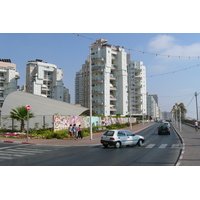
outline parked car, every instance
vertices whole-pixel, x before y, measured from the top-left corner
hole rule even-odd
[[[158,129],[158,135],[165,134],[171,135],[170,134],[170,127],[168,126],[169,125],[163,124],[159,126]]]
[[[142,146],[145,140],[143,136],[137,135],[131,132],[132,131],[125,130],[121,130],[123,129],[118,130],[114,129],[116,130],[110,130],[105,132],[102,136],[100,141],[104,147],[113,146],[117,148],[120,148],[122,146],[130,146],[135,145]]]

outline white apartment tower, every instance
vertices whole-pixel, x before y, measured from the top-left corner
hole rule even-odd
[[[17,81],[20,77],[19,78],[19,74],[16,70],[16,64],[13,63],[12,64],[10,59],[0,59],[0,108],[1,110],[4,101],[8,94],[9,94],[14,91],[18,91],[16,90],[20,87],[17,86]]]
[[[56,68],[58,67],[54,64],[48,63],[43,61],[39,59],[34,60],[36,61],[28,61],[26,65],[26,92],[47,97],[53,99],[57,100],[64,101],[64,96],[63,98],[64,93],[63,78],[63,73],[62,69]]]
[[[127,79],[127,60],[126,53],[124,48],[118,46],[114,46],[107,44],[107,40],[103,39],[100,39],[91,45],[90,50],[91,58],[90,56],[91,61],[92,77],[92,108],[96,114],[101,115],[107,116],[120,114],[120,115],[124,116],[128,114],[128,110]]]
[[[128,87],[129,99],[129,109],[130,115],[135,117],[144,116],[147,114],[146,92],[146,68],[141,61],[129,61],[128,64],[128,81],[129,89]]]

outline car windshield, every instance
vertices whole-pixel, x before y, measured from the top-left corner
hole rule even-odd
[[[106,131],[104,134],[104,135],[109,136],[113,136],[114,135],[114,131]]]

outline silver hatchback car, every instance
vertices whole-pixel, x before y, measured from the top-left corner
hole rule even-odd
[[[113,146],[117,148],[120,148],[122,146],[130,146],[135,145],[142,146],[145,140],[143,136],[137,135],[136,135],[130,131],[126,130],[119,129],[121,130],[111,130],[107,131],[103,134],[101,138],[101,142],[104,147]]]

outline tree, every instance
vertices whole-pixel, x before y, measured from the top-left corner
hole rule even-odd
[[[186,107],[185,109],[184,103],[179,103],[181,104],[176,103],[173,107],[171,111],[172,112],[174,113],[174,117],[178,119],[179,121],[180,119],[180,114],[179,113],[181,109],[181,121],[184,120],[185,120],[185,116],[187,112]]]
[[[16,109],[12,109],[11,113],[10,111],[10,117],[13,119],[17,119],[15,120],[21,121],[21,132],[24,132],[25,126],[24,122],[27,121],[27,116],[28,112],[25,106],[20,106],[22,107],[17,107]],[[34,116],[34,114],[29,111],[29,118],[33,118]]]

